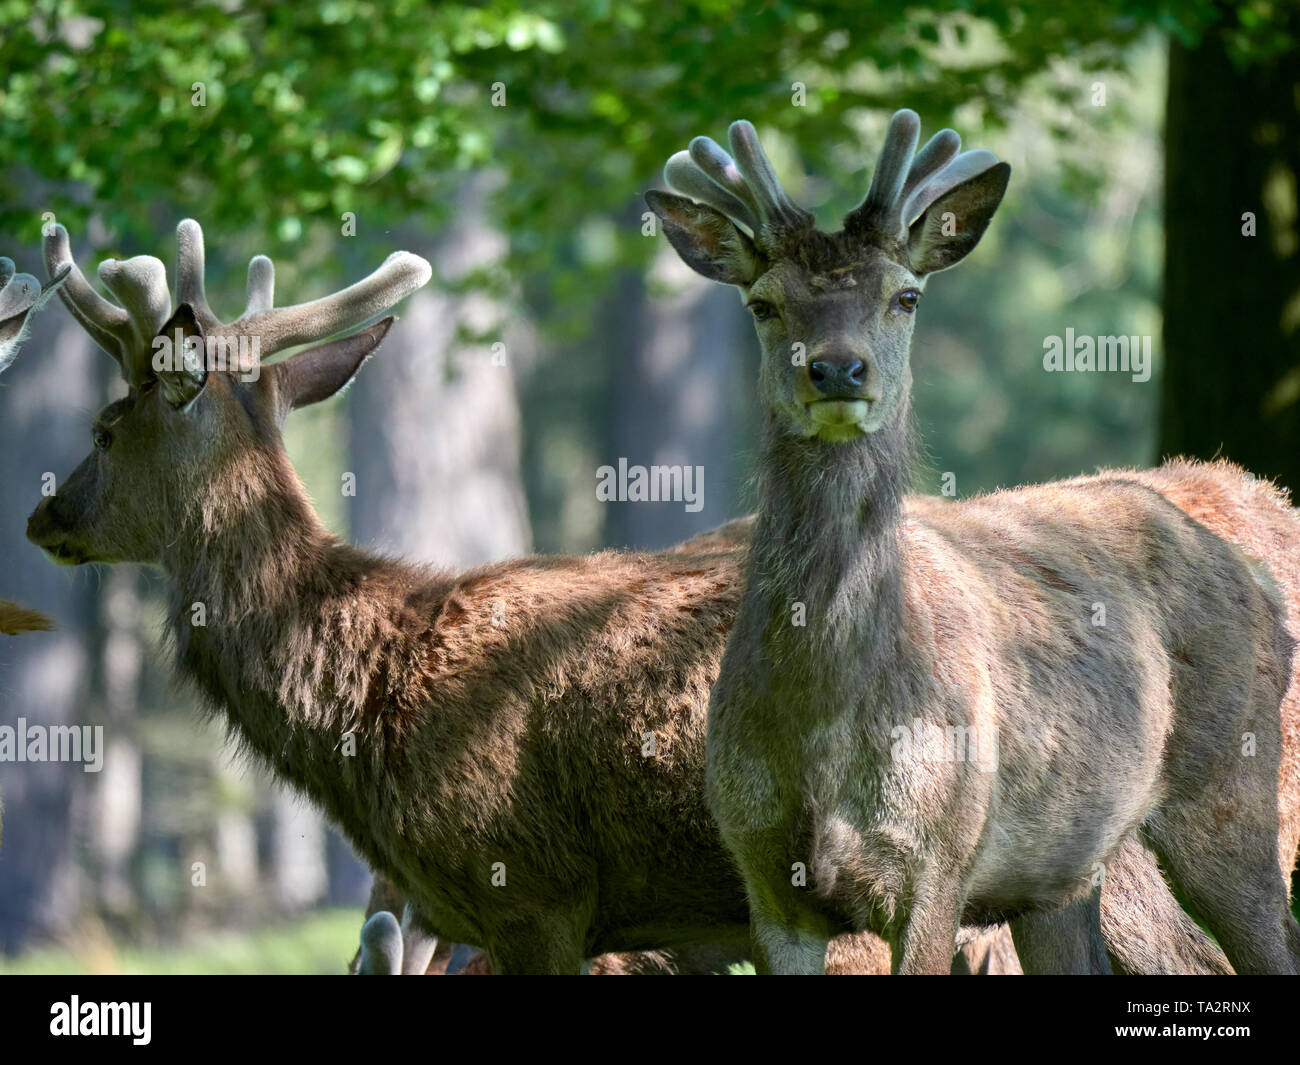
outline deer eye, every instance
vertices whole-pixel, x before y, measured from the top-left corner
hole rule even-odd
[[[756,320],[761,321],[768,320],[777,316],[776,308],[769,302],[762,300],[754,300],[747,304],[748,308],[751,312]]]
[[[106,451],[109,447],[111,443],[111,436],[105,429],[95,429],[92,434],[92,439],[95,449],[101,451]]]
[[[918,304],[921,294],[917,289],[908,289],[901,292],[895,297],[895,301],[898,307],[909,313],[915,310]]]

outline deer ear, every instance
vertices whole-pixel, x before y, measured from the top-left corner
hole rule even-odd
[[[204,333],[191,304],[181,303],[161,328],[153,343],[151,366],[158,382],[160,392],[165,400],[175,408],[184,409],[201,393],[207,382]]]
[[[909,228],[908,249],[913,272],[919,276],[943,270],[956,264],[974,249],[987,227],[1005,192],[1009,180],[1010,166],[1002,161],[957,185],[936,200]]]
[[[684,262],[703,276],[728,284],[744,286],[753,282],[761,272],[761,258],[752,241],[730,219],[714,208],[674,194],[652,190],[646,194],[646,202],[662,223],[665,234]]]
[[[279,411],[281,419],[292,410],[329,398],[347,385],[357,373],[361,365],[378,347],[397,318],[390,316],[350,336],[328,342],[297,354],[275,365],[272,370],[276,383]]]
[[[0,371],[4,370],[16,357],[34,316],[67,278],[72,264],[66,264],[55,273],[54,277],[43,286],[32,275],[15,273],[13,261],[0,256]]]

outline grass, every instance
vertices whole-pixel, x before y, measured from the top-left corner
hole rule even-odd
[[[226,975],[253,974],[295,975],[308,974],[343,974],[357,944],[360,927],[360,912],[354,908],[318,911],[303,918],[252,931],[204,934],[187,942],[148,949],[114,943],[99,929],[79,937],[76,951],[60,947],[39,948],[14,959],[0,959],[0,975],[91,975],[95,974]]]

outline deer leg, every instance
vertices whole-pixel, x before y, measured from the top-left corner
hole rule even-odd
[[[586,960],[585,937],[586,921],[578,917],[570,918],[560,915],[550,915],[533,920],[512,921],[509,925],[498,930],[488,951],[493,973],[501,975],[577,975],[583,973]]]
[[[749,905],[753,963],[758,974],[823,975],[826,970],[826,957],[831,935],[826,919],[798,897],[794,888],[785,880],[759,880],[745,875]]]
[[[1280,875],[1276,854],[1276,827],[1235,825],[1221,835],[1188,825],[1178,817],[1149,827],[1161,863],[1193,912],[1200,917],[1218,941],[1237,973],[1300,973],[1300,931],[1290,910],[1286,884]]]
[[[788,907],[784,913],[777,913],[773,907],[764,907],[751,901],[751,930],[755,971],[760,974],[803,975],[823,975],[830,936],[823,920],[813,913],[790,913]]]
[[[1231,974],[1232,969],[1222,951],[1180,905],[1169,888],[1157,864],[1155,855],[1134,834],[1125,837],[1108,863],[1101,894],[1101,928],[1114,969],[1126,975]]]
[[[1101,928],[1100,886],[1084,897],[1055,910],[1032,911],[1010,920],[1013,940],[1025,974],[1110,974],[1112,970]]]
[[[951,969],[959,930],[962,905],[957,893],[954,875],[941,884],[935,884],[919,891],[900,937],[893,944],[897,975],[948,974]]]

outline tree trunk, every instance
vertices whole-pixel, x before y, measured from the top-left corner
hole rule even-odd
[[[1300,493],[1300,241],[1297,234],[1297,178],[1300,174],[1300,56],[1294,52],[1240,71],[1230,62],[1223,33],[1215,30],[1194,49],[1171,45],[1166,123],[1164,345],[1160,454],[1229,458]],[[1284,5],[1272,16],[1287,23],[1291,36],[1300,31],[1300,14]],[[1256,236],[1242,235],[1247,211],[1255,218]]]
[[[608,451],[601,461],[617,470],[620,458],[630,466],[690,466],[703,475],[700,509],[688,510],[686,500],[609,502],[604,541],[611,546],[651,549],[667,547],[735,516],[744,493],[741,482],[746,475],[743,411],[752,404],[757,365],[749,319],[734,291],[691,275],[670,250],[665,250],[655,272],[666,274],[674,285],[674,294],[650,298],[642,273],[625,273],[611,293],[600,335],[610,338],[609,356],[617,370],[610,375],[610,418],[607,424]]]
[[[22,353],[0,380],[4,403],[0,423],[0,481],[5,495],[0,515],[0,596],[46,613],[58,624],[58,631],[0,637],[0,724],[15,727],[19,718],[38,726],[82,724],[88,702],[92,647],[100,646],[97,577],[89,568],[72,571],[49,564],[24,537],[27,513],[40,501],[44,473],[65,477],[88,451],[88,414],[101,407],[111,364],[57,302],[38,315]],[[81,766],[63,762],[0,762],[0,792],[5,802],[3,842],[0,852],[0,951],[13,954],[30,942],[65,933],[76,916],[82,886],[75,859],[72,813],[77,796],[92,778]]]

